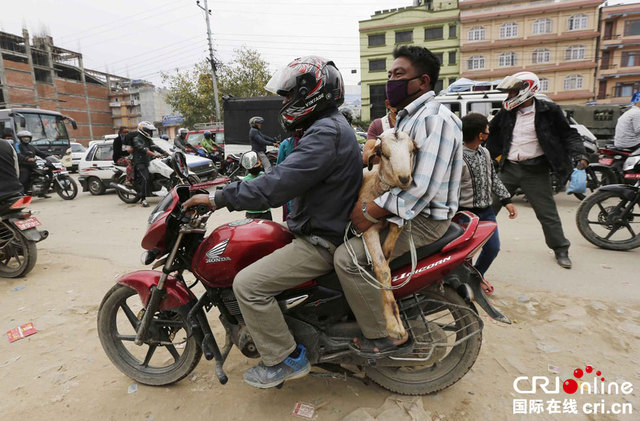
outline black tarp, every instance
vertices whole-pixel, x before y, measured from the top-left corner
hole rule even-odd
[[[260,116],[264,118],[264,123],[262,127],[262,132],[267,135],[273,137],[279,136],[281,140],[286,138],[290,135],[284,131],[279,123],[279,113],[282,106],[282,97],[276,96],[270,96],[266,97],[230,98],[224,101],[224,120],[225,144],[249,144],[249,133],[250,127],[248,122],[251,117]]]

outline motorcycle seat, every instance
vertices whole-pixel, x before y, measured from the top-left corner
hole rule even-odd
[[[459,225],[455,223],[451,223],[444,235],[433,243],[420,247],[416,249],[417,260],[419,261],[423,259],[439,252],[448,244],[459,237],[464,233],[464,229]],[[340,283],[335,271],[333,271],[315,279],[317,284],[335,290],[342,290]],[[411,253],[408,252],[390,261],[390,269],[393,271],[411,264]]]

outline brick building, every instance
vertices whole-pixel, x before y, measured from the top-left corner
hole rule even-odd
[[[113,133],[114,126],[109,101],[110,88],[129,79],[84,68],[82,54],[54,46],[51,36],[34,37],[30,40],[28,30],[23,30],[22,36],[0,32],[0,108],[23,107],[32,107],[57,111],[76,120],[79,129],[70,131],[70,136],[85,144],[90,140],[99,138],[106,134]]]
[[[607,6],[607,3],[601,10],[601,25],[600,64],[598,74],[598,103],[607,104],[628,104],[632,93],[640,89],[640,3]]]

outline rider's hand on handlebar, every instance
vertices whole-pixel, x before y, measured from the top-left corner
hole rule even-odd
[[[211,210],[215,210],[215,206],[211,204],[209,199],[209,195],[203,194],[197,194],[192,197],[185,202],[182,207],[185,211],[190,208],[194,208],[200,205],[204,205],[211,209]]]

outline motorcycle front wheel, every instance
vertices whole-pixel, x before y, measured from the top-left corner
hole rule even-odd
[[[128,286],[117,284],[105,296],[98,310],[98,334],[104,351],[115,366],[123,373],[139,383],[155,386],[162,386],[174,383],[189,375],[197,365],[201,357],[202,352],[191,332],[191,328],[184,313],[171,310],[160,310],[154,316],[149,329],[149,336],[146,342],[140,346],[135,345],[136,332],[144,314],[145,309],[136,291]]]
[[[119,190],[121,189],[116,188],[116,191],[119,198],[124,202],[128,204],[134,204],[136,203],[140,200],[140,196],[136,193],[137,194],[132,194],[125,191]],[[126,181],[126,175],[122,174],[124,175],[121,175],[117,182],[118,184],[122,184],[123,186]]]
[[[64,200],[71,200],[75,198],[78,192],[78,187],[74,180],[70,177],[64,177],[57,179],[54,183],[54,189],[59,196]]]
[[[640,247],[640,204],[635,203],[627,212],[626,208],[630,205],[629,201],[621,197],[617,193],[609,191],[597,191],[582,202],[576,214],[576,221],[578,229],[585,239],[597,246],[605,249],[622,251]]]
[[[442,293],[433,289],[426,289],[416,294],[417,300],[424,300],[423,311],[427,318],[429,328],[425,329],[420,315],[416,314],[409,318],[409,324],[413,327],[414,348],[411,354],[395,356],[396,366],[382,363],[365,368],[365,374],[376,383],[386,389],[396,393],[407,395],[423,395],[435,393],[452,385],[462,378],[475,363],[482,344],[482,326],[477,315],[471,306],[454,291],[447,287]],[[438,346],[432,346],[436,342]]]
[[[37,258],[37,250],[35,242],[30,241],[26,238],[14,227],[4,222],[0,222],[0,277],[13,278],[24,276],[32,270],[35,265]]]

